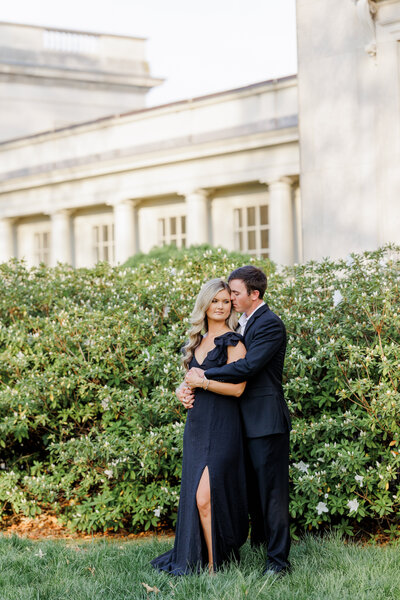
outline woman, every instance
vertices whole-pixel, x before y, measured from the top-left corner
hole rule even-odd
[[[238,406],[236,399],[243,393],[246,383],[232,384],[214,381],[210,382],[205,378],[198,378],[192,385],[195,389],[195,404],[188,413],[184,434],[183,450],[182,479],[174,548],[155,559],[150,563],[156,568],[175,575],[194,573],[207,565],[211,574],[225,561],[232,557],[238,558],[239,548],[246,540],[248,531],[248,516],[241,425]],[[246,352],[241,336],[233,331],[238,319],[231,305],[229,285],[220,279],[213,279],[204,284],[197,298],[191,318],[191,327],[183,361],[184,366],[188,371],[193,365],[205,369],[235,361],[244,357]],[[179,394],[184,394],[186,384],[182,384]]]

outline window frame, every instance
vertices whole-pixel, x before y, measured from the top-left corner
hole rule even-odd
[[[264,201],[259,203],[246,204],[243,206],[234,208],[234,246],[235,250],[247,253],[258,258],[268,258],[270,254],[270,244],[269,203]],[[267,231],[268,243],[268,247],[262,246],[262,232]],[[267,211],[267,223],[261,223],[261,211],[265,207]],[[248,223],[249,210],[254,209],[254,224],[250,225]],[[254,244],[255,248],[249,248],[249,234],[254,233],[255,242]]]
[[[92,252],[94,264],[101,262],[107,262],[112,265],[115,265],[115,230],[114,223],[100,223],[96,225],[92,225]],[[106,229],[107,235],[103,235]]]

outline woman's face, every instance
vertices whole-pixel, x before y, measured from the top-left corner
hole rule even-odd
[[[228,318],[230,314],[231,310],[231,303],[229,291],[222,290],[218,292],[211,302],[206,312],[207,318],[216,321],[225,322]]]

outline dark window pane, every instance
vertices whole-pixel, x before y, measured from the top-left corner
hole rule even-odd
[[[262,206],[260,206],[260,224],[263,225],[267,225],[268,223],[268,206],[266,205]]]
[[[112,224],[111,227],[111,240],[114,241],[114,224]]]
[[[103,249],[103,260],[108,261],[109,259],[109,250],[108,246],[104,246]]]
[[[178,246],[177,245],[176,239],[171,239],[170,244],[174,246]]]
[[[181,233],[184,234],[186,233],[186,218],[187,217],[183,216],[181,218]]]
[[[171,219],[170,217],[170,235],[176,235],[176,217],[172,217]]]
[[[269,253],[262,253],[261,256],[263,258],[267,258],[269,257]]]
[[[105,225],[102,226],[102,230],[103,240],[101,241],[108,241],[108,227]]]
[[[261,230],[261,248],[264,249],[269,248],[269,230]]]
[[[248,227],[253,226],[255,226],[255,207],[248,207],[247,210],[247,225]]]
[[[255,250],[256,248],[256,232],[254,231],[248,231],[248,250]]]
[[[186,246],[186,239],[184,238],[182,238],[182,247],[185,248]]]

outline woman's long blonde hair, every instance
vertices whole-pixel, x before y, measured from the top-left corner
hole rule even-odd
[[[193,311],[191,315],[190,320],[192,326],[188,333],[189,339],[183,349],[185,354],[182,360],[183,366],[187,369],[197,347],[201,342],[203,332],[208,332],[208,322],[206,313],[213,299],[220,291],[225,290],[230,294],[230,289],[227,283],[220,278],[216,278],[208,281],[202,287],[197,297]],[[226,320],[226,325],[233,330],[236,328],[238,320],[236,311],[231,306],[231,311],[229,316]]]

